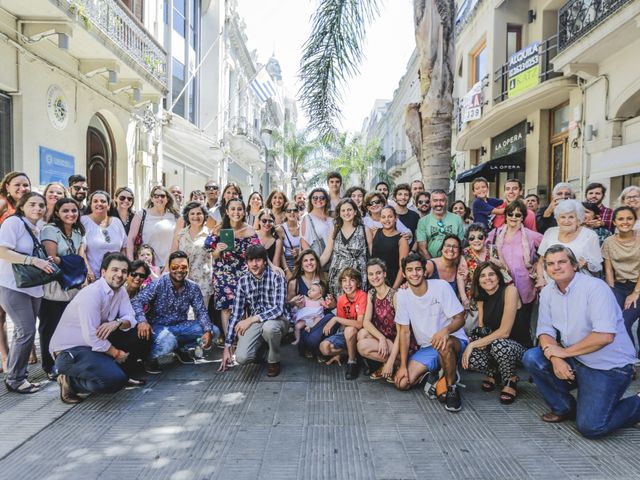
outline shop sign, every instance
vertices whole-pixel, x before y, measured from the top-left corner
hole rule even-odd
[[[482,114],[482,82],[480,81],[473,85],[470,91],[465,94],[461,101],[462,115],[462,122],[463,124],[471,121],[480,119]]]
[[[75,162],[73,156],[41,146],[39,147],[40,155],[40,184],[43,185],[53,182],[60,182],[66,185],[69,177],[75,173]]]
[[[539,48],[540,42],[535,42],[510,56],[508,64],[508,97],[512,98],[525,92],[535,86],[539,84],[540,76],[540,61]]]
[[[492,138],[491,145],[491,158],[494,159],[513,154],[526,149],[526,121],[524,121]]]

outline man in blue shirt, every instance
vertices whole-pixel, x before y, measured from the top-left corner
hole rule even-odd
[[[239,337],[235,354],[237,363],[244,364],[256,360],[259,351],[265,344],[268,348],[267,361],[268,361],[267,374],[270,378],[280,374],[280,343],[288,328],[288,324],[285,313],[286,280],[269,266],[267,252],[262,245],[252,245],[247,248],[245,256],[248,270],[239,280],[237,285],[220,371],[224,371],[232,362],[231,349],[236,333]]]
[[[640,422],[640,395],[634,395],[621,399],[630,384],[635,360],[635,349],[626,331],[621,311],[610,288],[601,280],[579,272],[578,261],[570,249],[562,245],[553,245],[546,252],[544,258],[545,270],[552,280],[541,292],[537,333],[540,346],[527,350],[522,361],[551,410],[542,416],[543,421],[553,423],[576,417],[577,428],[584,437],[591,438],[600,437],[619,428],[628,427]],[[576,385],[579,390],[577,400],[569,393]]]
[[[152,329],[151,368],[157,370],[157,359],[178,350],[178,358],[184,363],[194,363],[193,359],[188,350],[196,346],[198,339],[202,339],[202,347],[208,350],[213,339],[219,335],[219,330],[211,324],[201,291],[196,283],[186,278],[189,272],[189,260],[187,254],[181,250],[171,253],[168,260],[169,272],[151,283],[131,300],[138,324],[139,336],[146,337]],[[196,319],[188,320],[188,314],[190,306],[193,310]]]

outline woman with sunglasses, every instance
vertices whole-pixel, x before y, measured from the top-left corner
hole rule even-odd
[[[207,226],[208,211],[205,205],[197,202],[190,202],[184,208],[182,216],[186,226],[175,234],[171,248],[171,253],[179,250],[185,252],[189,258],[189,273],[187,277],[199,286],[203,296],[204,304],[208,307],[210,298],[213,293],[212,276],[213,268],[212,264],[213,260],[211,251],[205,248],[205,242],[211,232]]]
[[[368,213],[363,219],[364,225],[373,232],[379,229],[382,229],[381,216],[382,210],[387,204],[385,197],[380,192],[371,192],[365,198],[365,203]],[[410,243],[413,237],[413,236],[409,228],[407,227],[397,218],[396,221],[396,228]]]
[[[489,236],[490,242],[494,244],[499,266],[507,271],[519,293],[522,304],[523,314],[529,321],[536,297],[536,283],[537,275],[536,270],[537,250],[543,239],[543,235],[527,228],[522,224],[528,209],[523,201],[519,199],[508,204],[505,208],[505,225],[491,232]]]
[[[262,195],[258,192],[252,192],[249,197],[246,207],[247,213],[247,223],[256,229],[259,227],[256,223],[258,215],[263,208],[264,203]]]
[[[127,245],[127,235],[121,222],[108,214],[111,203],[111,197],[106,191],[96,190],[89,196],[87,205],[86,214],[81,217],[81,222],[86,232],[85,238],[86,252],[88,267],[87,281],[91,283],[101,277],[101,264],[105,254],[113,252],[120,252],[125,253]]]
[[[133,209],[134,203],[134,195],[132,190],[128,187],[121,187],[116,190],[114,202],[109,212],[110,216],[118,218],[122,223],[127,235],[129,234],[131,223],[135,213]]]
[[[466,310],[471,309],[475,311],[475,306],[472,301],[471,289],[472,285],[474,271],[479,264],[490,261],[491,257],[491,249],[487,241],[487,234],[485,226],[480,223],[472,223],[468,228],[465,235],[467,246],[462,251],[460,262],[458,286],[460,294],[460,298]]]
[[[17,203],[25,194],[31,192],[31,185],[30,180],[26,174],[22,172],[13,171],[6,174],[0,182],[0,227],[6,218],[14,214]],[[6,314],[0,306],[0,354],[2,361],[0,372],[6,371],[9,352],[8,338],[6,327]]]
[[[58,182],[51,182],[45,186],[43,193],[46,201],[47,209],[42,221],[46,224],[51,222],[53,219],[53,214],[54,208],[58,200],[62,198],[67,197],[67,191],[65,187],[62,183]]]
[[[286,221],[285,209],[285,205],[288,203],[288,199],[283,191],[275,189],[271,192],[267,199],[265,204],[267,209],[271,210],[275,218],[275,225],[278,226]]]
[[[128,276],[125,285],[128,295],[130,299],[134,298],[144,287],[144,283],[151,273],[150,267],[142,260],[135,260],[131,263]]]
[[[168,258],[176,226],[176,221],[179,216],[173,196],[166,187],[160,185],[153,188],[144,209],[136,213],[132,221],[127,242],[127,255],[133,261],[136,248],[134,244],[140,230],[142,228],[142,243],[151,245],[157,256],[157,266],[162,270]]]
[[[260,211],[257,218],[257,224],[258,226],[257,233],[261,243],[265,247],[269,259],[272,265],[279,267],[281,266],[283,249],[282,245],[282,241],[279,237],[275,227],[276,218],[274,214],[271,210],[265,208]]]
[[[303,250],[311,248],[318,256],[322,255],[328,241],[328,237],[333,225],[333,220],[329,215],[329,196],[325,189],[319,187],[313,189],[308,197],[308,214],[303,217],[301,228],[301,246]]]
[[[279,237],[283,239],[284,257],[283,266],[288,279],[291,279],[291,275],[294,268],[295,261],[300,251],[301,243],[299,218],[298,215],[298,205],[293,201],[289,201],[285,207],[286,222],[280,225],[277,229]]]

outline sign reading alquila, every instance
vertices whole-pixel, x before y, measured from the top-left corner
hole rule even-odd
[[[525,92],[539,83],[540,67],[539,42],[535,42],[510,56],[508,64],[508,97],[512,98]]]

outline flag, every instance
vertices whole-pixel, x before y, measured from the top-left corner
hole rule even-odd
[[[263,68],[250,83],[250,86],[255,95],[257,96],[261,103],[265,102],[270,98],[277,94],[274,83],[271,77],[267,71]]]

